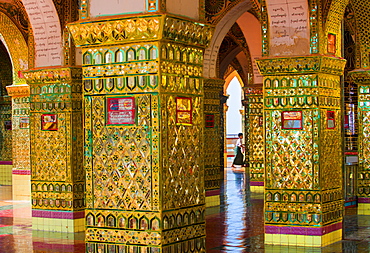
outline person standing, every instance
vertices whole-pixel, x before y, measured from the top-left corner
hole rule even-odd
[[[244,154],[243,156],[245,145],[244,147],[243,140],[243,133],[239,133],[238,135],[238,139],[236,143],[235,154],[236,154],[232,164],[231,167],[234,168],[235,168],[235,165],[240,165],[244,166]]]

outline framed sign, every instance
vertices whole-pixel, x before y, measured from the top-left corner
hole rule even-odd
[[[19,120],[19,128],[22,129],[28,129],[29,127],[29,117],[20,117]]]
[[[206,114],[205,117],[205,127],[208,128],[214,128],[214,115],[212,114]]]
[[[334,129],[335,127],[335,112],[333,111],[327,111],[327,129]]]
[[[259,116],[259,126],[263,126],[263,116]]]
[[[191,98],[181,97],[177,97],[176,100],[176,124],[181,125],[191,125],[192,123],[192,100]]]
[[[328,43],[327,50],[329,54],[331,54],[335,55],[336,51],[336,35],[334,34],[329,33],[328,36]]]
[[[41,116],[41,130],[50,131],[54,131],[58,130],[57,114],[44,114],[42,115]]]
[[[12,129],[12,121],[8,120],[4,121],[4,129],[8,131],[11,131]]]
[[[133,97],[108,97],[107,100],[107,125],[132,125],[136,123],[136,113],[135,98]]]
[[[302,118],[302,111],[285,111],[283,112],[282,113],[282,128],[285,129],[303,129]]]
[[[344,115],[344,127],[345,129],[349,129],[349,115]]]

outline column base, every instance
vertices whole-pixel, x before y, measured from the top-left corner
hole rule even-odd
[[[41,210],[37,210],[33,209],[32,212],[32,229],[35,230],[55,232],[72,233],[85,231],[85,224],[84,211],[78,211],[74,212],[70,211],[59,211]]]
[[[206,206],[207,208],[210,207],[220,206],[220,189],[216,189],[218,190],[210,190],[206,191]]]
[[[328,245],[342,240],[342,222],[322,227],[291,227],[287,226],[283,227],[279,226],[265,226],[265,244],[280,245],[298,246],[311,247],[323,247]]]
[[[13,185],[12,192],[13,200],[22,201],[24,200],[31,201],[31,179],[30,170],[21,170],[13,169],[12,173],[12,177]]]
[[[191,239],[186,241],[178,242],[174,243],[170,245],[150,245],[146,246],[142,245],[134,245],[118,244],[96,243],[86,242],[86,252],[90,253],[101,252],[147,252],[160,253],[160,252],[164,253],[191,252],[206,252],[205,245],[205,237],[201,237],[199,238]]]
[[[370,198],[366,198],[360,197],[358,199],[358,215],[370,215]]]
[[[9,186],[12,185],[12,162],[10,161],[0,161],[0,185],[5,185]]]
[[[251,192],[262,193],[264,192],[264,181],[250,181],[250,190]]]

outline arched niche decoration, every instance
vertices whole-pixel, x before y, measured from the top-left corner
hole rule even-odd
[[[213,36],[209,46],[205,51],[204,56],[204,61],[203,74],[205,78],[217,78],[217,62],[218,52],[221,44],[224,38],[232,26],[237,20],[240,16],[252,8],[252,2],[248,0],[240,3],[226,13],[222,19],[218,22],[215,28],[214,36]]]
[[[12,62],[13,72],[13,84],[25,84],[26,82],[24,78],[22,78],[21,72],[26,70],[29,68],[28,61],[29,53],[29,49],[27,43],[24,38],[21,32],[17,27],[6,14],[0,12],[0,38],[3,43],[7,49],[10,56]]]
[[[227,89],[234,77],[236,77],[238,80],[242,88],[245,86],[245,85],[242,79],[236,70],[235,70],[232,72],[226,77],[223,90],[223,94],[226,94]]]
[[[370,6],[370,2],[366,0],[358,0],[356,1],[351,1],[351,9],[353,12],[349,14],[351,17],[353,24],[353,37],[355,41],[356,45],[356,54],[355,58],[356,62],[356,69],[369,68],[370,66],[370,49],[369,45],[370,37],[370,25],[369,18]],[[349,18],[347,15],[347,22]]]
[[[252,62],[253,76],[252,83],[257,84],[262,83],[263,78],[260,74],[255,60],[262,56],[262,30],[260,21],[252,14],[246,11],[237,21],[238,24],[242,31],[246,41],[247,41],[250,57]]]

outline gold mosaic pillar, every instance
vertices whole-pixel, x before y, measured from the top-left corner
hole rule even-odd
[[[250,185],[252,190],[257,190],[263,187],[258,187],[264,185],[264,141],[263,130],[264,132],[263,123],[263,101],[262,86],[249,86],[244,88],[244,97],[245,113],[246,157],[247,168],[249,172]]]
[[[220,113],[223,105],[221,105],[220,96],[220,92],[222,92],[223,86],[225,81],[220,79],[204,79],[204,118],[205,122],[204,135],[204,159],[205,179],[206,201],[206,207],[219,206],[220,204],[220,192],[221,182],[223,178],[224,169],[223,162],[224,164],[223,144],[224,146],[221,136],[222,132],[221,117]]]
[[[29,121],[30,105],[29,101],[30,97],[30,90],[28,85],[25,84],[21,85],[15,85],[7,86],[8,95],[12,98],[12,134],[13,138],[12,145],[13,154],[12,165],[12,191],[13,193],[12,200],[30,200],[31,190],[30,182],[31,178],[30,173],[30,138]]]
[[[62,67],[58,68],[30,70],[24,73],[27,82],[30,86],[30,123],[31,145],[31,186],[32,208],[32,229],[57,232],[78,232],[84,230],[84,184],[85,176],[83,168],[83,144],[81,68]]]
[[[12,185],[12,159],[13,161],[12,146],[12,102],[11,98],[7,92],[6,87],[7,85],[11,85],[13,81],[12,76],[12,66],[9,57],[0,49],[0,185],[4,185],[8,186]],[[4,198],[11,198],[10,194]]]
[[[343,201],[342,175],[341,112],[341,85],[340,78],[346,61],[338,58],[317,55],[313,56],[285,58],[272,58],[262,59],[258,61],[259,68],[264,77],[264,85],[265,149],[265,244],[308,246],[314,246],[321,247],[342,240]]]
[[[203,51],[209,42],[212,31],[208,26],[199,23],[168,15],[152,15],[127,17],[113,20],[85,21],[68,25],[77,46],[82,47],[83,57],[83,74],[85,110],[86,227],[87,252],[205,252],[205,222],[204,218],[205,204],[203,150],[204,117],[203,106],[203,81],[202,77]]]
[[[358,210],[358,214],[365,215],[370,215],[370,138],[370,121],[369,123],[370,115],[370,69],[363,69],[359,70],[355,70],[350,72],[349,73],[350,78],[354,81],[357,86],[358,94],[358,153],[359,158],[358,173],[357,182]]]

